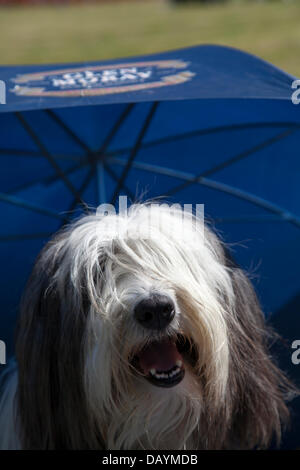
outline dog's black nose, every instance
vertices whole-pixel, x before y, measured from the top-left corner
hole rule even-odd
[[[171,322],[174,317],[175,313],[175,307],[173,302],[168,296],[164,295],[156,294],[138,303],[134,310],[134,314],[135,318],[143,327],[148,329],[159,330],[163,329]]]

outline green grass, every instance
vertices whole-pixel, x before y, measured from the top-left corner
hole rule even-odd
[[[143,54],[207,43],[223,44],[236,47],[258,55],[290,73],[300,76],[300,0],[267,2],[246,1],[238,2],[233,0],[227,3],[208,5],[193,5],[182,7],[174,7],[170,3],[158,0],[141,2],[78,5],[74,6],[20,7],[0,9],[0,64],[38,63],[98,60],[138,54]]]

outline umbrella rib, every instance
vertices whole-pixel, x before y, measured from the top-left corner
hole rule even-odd
[[[113,139],[117,133],[121,126],[133,109],[135,105],[135,103],[130,103],[121,114],[109,132],[100,148],[96,153],[96,154],[98,158],[102,156],[102,155],[107,149]]]
[[[35,204],[30,203],[20,198],[3,193],[0,193],[0,201],[30,210],[50,217],[56,218],[60,220],[64,220],[64,216],[60,214]]]
[[[66,134],[67,134],[84,150],[90,155],[93,153],[80,137],[57,115],[54,111],[50,109],[46,109],[45,112],[52,120],[56,122],[56,124],[64,130]]]
[[[295,215],[284,208],[280,207],[280,206],[253,194],[225,184],[209,179],[203,178],[200,183],[200,184],[211,188],[216,190],[221,191],[251,203],[268,211],[279,215],[283,219],[295,225],[300,228],[300,218]]]
[[[83,182],[81,186],[80,187],[79,192],[82,196],[82,194],[88,185],[92,178],[95,173],[95,171],[94,167],[91,167],[89,172]],[[67,212],[72,212],[75,208],[77,204],[77,200],[73,200]],[[89,209],[86,203],[84,208],[84,212],[88,214],[89,213]]]
[[[13,194],[20,191],[27,189],[37,184],[39,184],[48,185],[54,182],[58,179],[57,175],[52,175],[42,179],[36,179],[32,181],[25,184],[19,186],[7,191],[8,194]],[[73,166],[67,170],[65,172],[66,175],[70,174],[74,172],[79,169],[83,168],[87,163],[84,159],[78,164]]]
[[[95,152],[91,150],[89,146],[64,122],[53,110],[49,109],[45,110],[46,113],[79,145],[82,149],[86,151],[89,157],[95,158],[95,156],[100,156],[104,152],[119,129],[121,125],[134,107],[134,103],[130,103],[125,109],[125,110],[120,116],[114,125],[105,139],[99,150]]]
[[[157,173],[162,175],[169,176],[180,179],[184,179],[184,180],[193,178],[193,174],[177,170],[171,168],[163,167],[158,165],[145,163],[143,162],[135,161],[132,163],[132,167],[150,172]],[[123,166],[125,166],[128,160],[113,157],[109,159],[111,163]]]
[[[82,156],[69,154],[63,154],[57,153],[59,154],[54,153],[56,154],[52,154],[53,158],[60,160],[67,160],[71,161],[76,162],[82,161]]]
[[[40,158],[45,158],[43,154],[41,152],[25,150],[15,149],[0,148],[0,155],[5,155],[3,156],[10,155],[19,157]],[[53,154],[53,158],[64,160],[68,160],[77,161],[81,158],[75,155],[59,154]]]
[[[85,160],[86,158],[86,163],[90,164],[91,169],[82,184],[79,190],[81,196],[92,178],[94,173],[93,168],[94,168],[93,155],[94,155],[91,149],[84,142],[57,114],[50,109],[46,109],[45,112],[57,125],[63,129],[65,133],[71,137],[86,153]],[[75,198],[71,204],[67,212],[73,212],[77,204],[77,200]],[[84,210],[88,214],[88,208],[86,204]]]
[[[96,152],[92,151],[88,145],[77,135],[75,133],[56,113],[49,109],[45,112],[60,126],[61,126],[66,133],[87,153],[87,160],[92,167],[100,156],[104,153],[123,123],[134,107],[135,103],[130,103],[121,114],[112,128],[105,139],[100,149]],[[105,168],[115,181],[118,181],[118,178],[110,168],[104,163]],[[131,198],[131,193],[129,189],[123,184],[123,188]]]
[[[96,161],[103,156],[111,142],[117,133],[121,126],[133,109],[135,104],[134,103],[130,103],[121,114],[106,137],[100,149],[96,152],[95,159]],[[99,163],[96,163],[96,179],[98,190],[98,201],[105,202],[104,174],[104,169],[118,182],[118,178],[106,163],[105,164],[102,157],[101,164],[101,172],[99,167]],[[131,192],[123,183],[121,187],[125,190],[129,197],[131,197]],[[99,176],[101,179],[100,189],[99,187]]]
[[[104,178],[104,167],[103,162],[98,162],[96,168],[96,188],[98,204],[100,204],[105,203],[106,199],[105,183]]]
[[[23,234],[16,234],[0,235],[0,242],[9,241],[17,241],[30,240],[42,238],[49,238],[49,237],[54,234],[50,232],[43,232],[45,233]]]
[[[295,129],[299,129],[300,125],[293,122],[269,122],[265,123],[250,123],[236,124],[221,126],[205,129],[196,130],[181,134],[171,136],[163,137],[159,139],[148,142],[144,142],[141,146],[142,149],[146,149],[154,146],[177,141],[211,134],[225,131],[230,130],[257,129],[255,128],[271,128],[294,127]],[[131,148],[127,147],[125,148],[116,150],[109,153],[110,156],[115,156],[129,152]]]
[[[154,146],[166,143],[200,136],[229,130],[247,129],[260,127],[264,128],[275,127],[294,127],[299,128],[300,126],[292,122],[269,122],[265,123],[251,123],[230,125],[198,130],[176,135],[164,137],[159,139],[141,144],[141,148],[145,149]],[[1,155],[10,154],[18,156],[39,157],[44,157],[42,153],[27,150],[15,149],[2,149],[0,151]],[[86,144],[70,129],[66,125],[52,110],[46,110],[56,120],[58,124],[64,127],[70,134],[73,133],[74,138],[79,139],[81,147],[86,147]],[[125,148],[112,151],[107,155],[115,156],[129,152],[132,147],[127,147]],[[77,160],[78,156],[59,154],[55,154],[54,157],[58,159],[70,159]],[[86,150],[91,150],[87,148]]]
[[[263,222],[261,223],[268,222],[285,222],[285,219],[284,219],[278,215],[265,215],[261,216],[248,216],[226,217],[214,217],[212,218],[214,223],[246,223],[244,222],[254,223],[252,222],[258,223]]]
[[[197,183],[197,179],[199,179],[205,176],[208,176],[238,161],[245,158],[253,153],[262,149],[278,141],[291,134],[295,131],[299,129],[299,125],[295,125],[290,129],[288,129],[265,141],[238,155],[227,160],[221,164],[214,167],[199,175],[192,177],[195,179],[189,181],[170,190],[166,195],[172,195],[173,193],[190,185],[190,184]],[[237,125],[231,127],[234,128],[249,127],[249,125]],[[120,163],[120,160],[118,161],[112,157],[108,161],[113,162]],[[228,125],[221,128],[217,129],[228,129]],[[144,149],[148,144],[141,145]],[[210,130],[202,132],[207,134]],[[281,128],[284,123],[281,123],[280,126]],[[133,201],[134,197],[130,196]],[[256,123],[253,127],[257,127]],[[198,134],[202,133],[198,130]],[[269,126],[269,124],[265,126]],[[287,123],[284,124],[287,125]]]
[[[107,164],[105,160],[104,159],[103,164],[105,169],[110,176],[117,182],[119,179],[119,178],[115,173],[111,167]],[[135,197],[128,187],[124,184],[122,186],[123,188],[126,192],[131,201],[134,201]]]
[[[136,156],[140,148],[143,139],[147,131],[158,106],[158,102],[154,102],[151,107],[149,112],[147,115],[143,125],[139,133],[136,141],[131,151],[125,167],[121,175],[118,183],[114,191],[113,195],[111,199],[111,204],[115,204],[118,195],[125,181],[129,171]]]
[[[93,176],[97,176],[96,173],[96,166],[94,165],[90,167],[90,170],[82,184],[79,190],[80,194],[82,194],[87,187]],[[69,208],[68,212],[72,212],[75,209],[76,205],[76,201],[73,201],[73,202]],[[103,165],[106,170],[108,169]]]
[[[143,162],[133,162],[133,167],[139,169],[153,173],[154,172],[166,176],[186,180],[186,182],[190,182],[205,186],[218,191],[223,192],[246,201],[271,212],[279,215],[284,220],[292,223],[298,227],[300,227],[300,218],[283,208],[264,199],[242,190],[204,177],[198,178],[195,183],[195,177],[193,174],[155,165],[142,163]],[[126,161],[114,158],[110,160],[117,164],[126,165]]]
[[[95,157],[101,157],[103,152],[106,150],[111,141],[130,112],[133,108],[134,104],[130,103],[126,108],[124,112],[120,116],[106,137],[102,145],[98,151],[93,151],[69,126],[53,111],[49,109],[46,110],[46,113],[72,138],[83,150],[87,152],[87,156],[91,164],[94,164]]]
[[[261,127],[280,127],[289,125],[294,127],[291,129],[289,129],[283,132],[283,134],[287,133],[289,134],[299,129],[300,126],[290,123],[283,122],[281,123],[265,123],[246,124],[230,126],[224,126],[217,128],[194,132],[178,136],[174,136],[170,138],[162,139],[148,143],[141,144],[140,148],[146,148],[157,144],[173,140],[199,135],[206,134],[220,130],[226,130],[230,128],[234,129],[238,128]],[[219,168],[215,167],[208,171],[213,173],[221,169],[221,166],[231,164],[240,159],[246,157],[243,155],[239,155],[234,157],[228,161],[224,162]],[[118,163],[114,158],[114,156],[120,153],[128,152],[130,148],[125,149],[116,151],[108,154],[110,158],[109,159],[110,162],[114,162],[114,160]],[[275,141],[279,140],[285,136],[285,135],[280,134],[270,139],[273,142],[267,141],[263,142],[263,146],[269,145]],[[114,175],[112,170],[106,162],[104,162],[105,169],[109,172],[115,181],[119,178],[115,175]],[[124,188],[131,199],[134,200],[133,194],[124,185]],[[198,178],[202,177],[198,174]]]
[[[43,144],[32,128],[21,113],[17,111],[16,115],[20,123],[30,136],[34,142],[48,161],[55,171],[57,175],[64,183],[67,188],[71,193],[77,201],[79,203],[84,205],[84,203],[81,199],[79,193],[67,177],[61,168],[53,157]]]
[[[38,157],[43,157],[43,155],[39,152],[27,150],[13,149],[0,148],[0,155],[8,155],[19,156]]]
[[[165,195],[170,196],[186,188],[192,184],[197,182],[201,178],[209,176],[223,169],[228,167],[237,162],[244,159],[249,156],[254,154],[255,152],[259,151],[288,136],[295,132],[296,128],[292,128],[284,131],[271,138],[267,139],[259,144],[258,144],[243,152],[215,166],[210,169],[203,172],[195,176],[193,180],[184,183],[176,186],[170,189]]]

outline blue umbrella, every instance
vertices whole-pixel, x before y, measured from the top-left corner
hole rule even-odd
[[[5,67],[0,67],[0,79],[6,83],[7,105],[0,105],[0,206],[2,223],[0,228],[1,278],[1,337],[10,345],[20,294],[37,254],[50,235],[71,219],[104,202],[118,204],[118,195],[126,195],[131,202],[142,195],[151,198],[164,195],[169,202],[184,204],[205,204],[205,214],[231,248],[234,256],[241,266],[251,272],[266,315],[288,320],[292,339],[300,339],[299,319],[297,337],[295,306],[300,306],[300,160],[298,155],[300,118],[299,108],[291,101],[293,77],[253,56],[231,48],[215,46],[200,46],[161,54],[98,63]]]

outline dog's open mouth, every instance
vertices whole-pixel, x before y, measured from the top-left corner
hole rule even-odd
[[[135,369],[136,369],[152,384],[156,386],[169,388],[178,384],[183,380],[185,373],[184,357],[189,349],[189,352],[191,349],[191,345],[183,336],[179,335],[176,339],[166,338],[159,341],[154,341],[142,348],[139,352],[135,354],[132,363]]]

